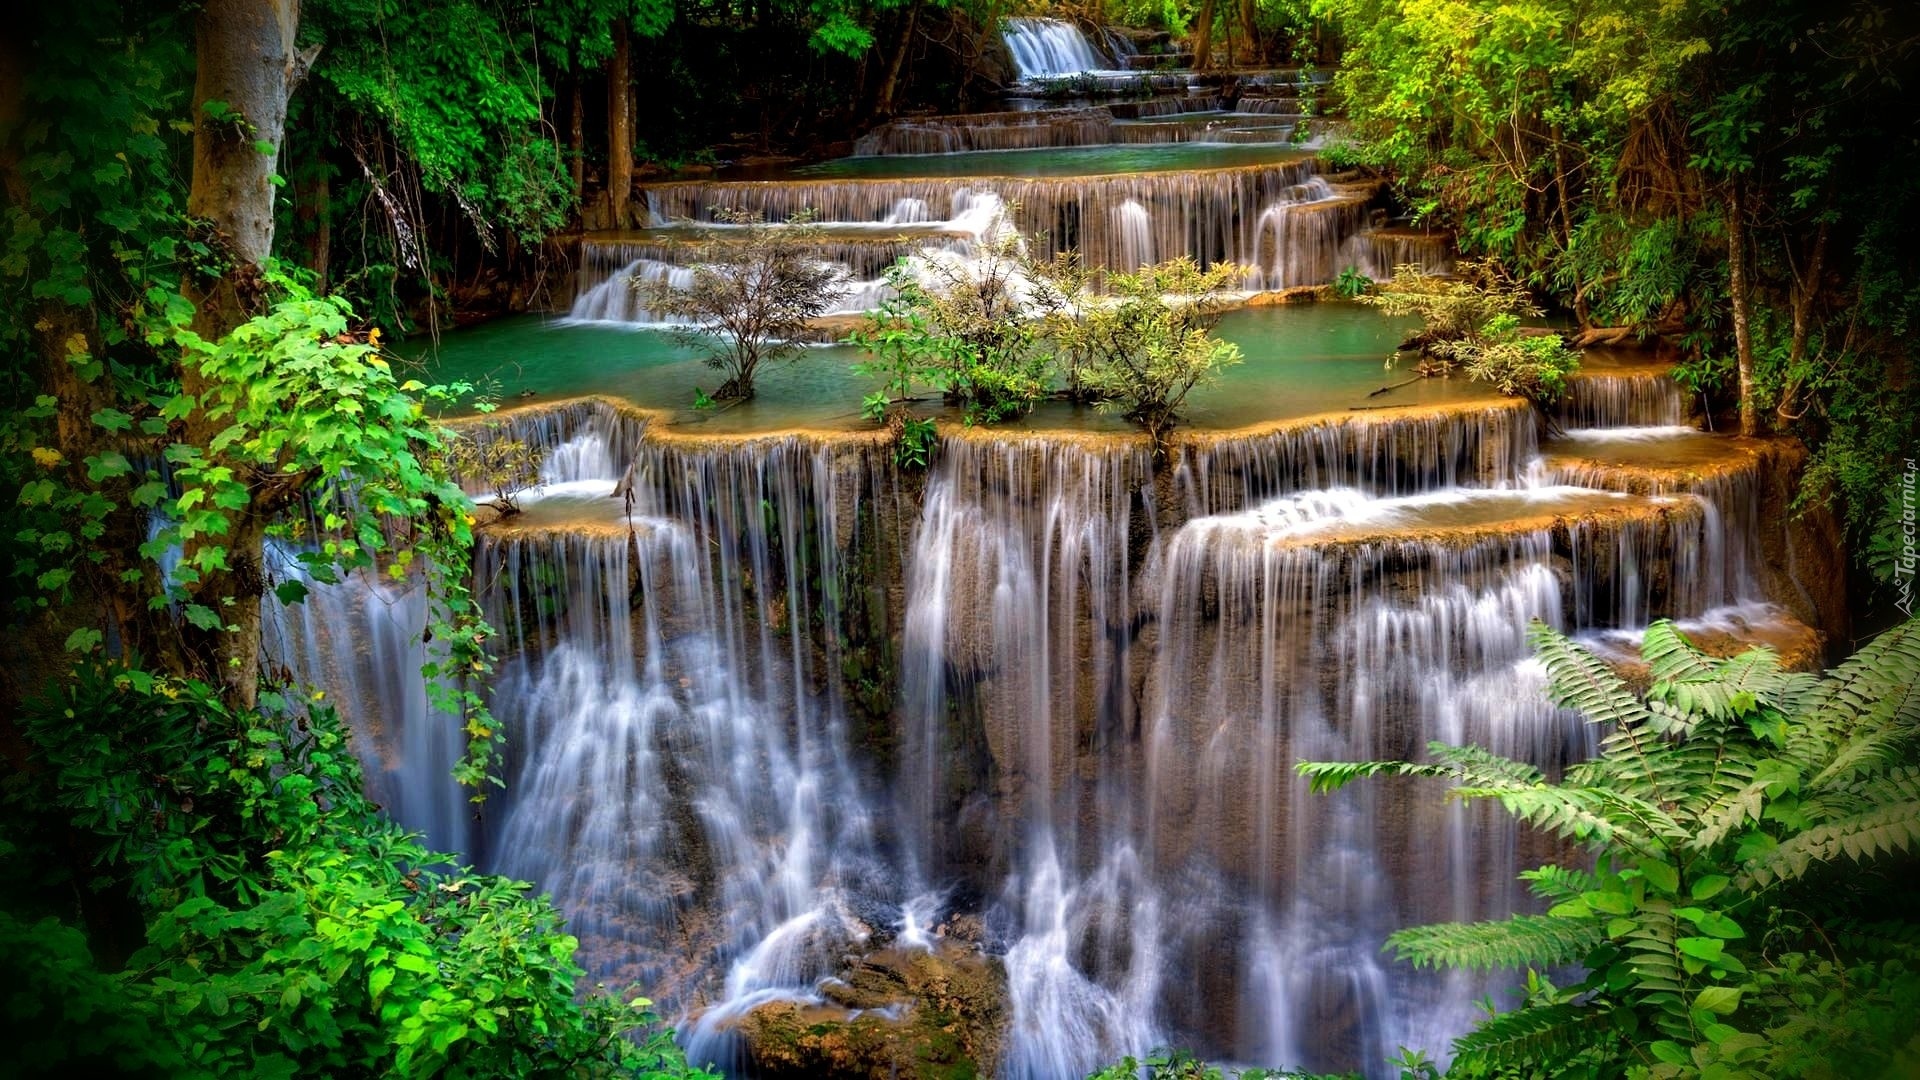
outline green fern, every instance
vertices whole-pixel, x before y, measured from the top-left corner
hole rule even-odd
[[[1492,1016],[1455,1042],[1456,1068],[1471,1076],[1475,1067],[1490,1069],[1537,1066],[1551,1062],[1561,1069],[1583,1053],[1616,1037],[1611,1024],[1596,1021],[1595,1010],[1570,1003],[1558,1003],[1524,1008]]]
[[[1825,677],[1780,671],[1778,656],[1759,648],[1724,661],[1703,655],[1669,622],[1649,627],[1641,650],[1654,679],[1641,698],[1607,665],[1552,629],[1536,624],[1529,635],[1549,674],[1549,698],[1601,726],[1600,753],[1552,782],[1532,766],[1472,747],[1428,746],[1426,762],[1302,763],[1315,791],[1330,791],[1367,776],[1444,777],[1451,798],[1497,800],[1509,815],[1593,852],[1594,870],[1548,866],[1521,875],[1552,911],[1490,922],[1441,924],[1398,930],[1387,942],[1399,960],[1419,966],[1475,969],[1587,967],[1581,986],[1557,992],[1531,972],[1525,1006],[1490,1018],[1456,1043],[1456,1067],[1465,1075],[1617,1074],[1651,1067],[1653,1075],[1834,1073],[1827,1050],[1846,1045],[1848,1074],[1878,1074],[1910,1036],[1911,1003],[1920,1002],[1920,925],[1862,918],[1863,911],[1912,910],[1900,882],[1920,843],[1920,622],[1892,629]]]
[[[1548,915],[1517,915],[1505,920],[1491,922],[1430,924],[1398,931],[1388,938],[1387,945],[1398,958],[1418,966],[1484,970],[1499,969],[1554,968],[1579,962],[1606,939],[1599,922],[1590,918],[1565,918]]]

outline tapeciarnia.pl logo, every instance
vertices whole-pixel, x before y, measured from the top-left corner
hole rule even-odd
[[[1920,476],[1920,467],[1913,458],[1908,458],[1901,476],[1901,533],[1900,552],[1895,563],[1895,576],[1899,597],[1895,605],[1908,618],[1913,617],[1913,596],[1916,566],[1916,489]]]

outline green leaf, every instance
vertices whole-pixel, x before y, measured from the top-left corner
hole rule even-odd
[[[1582,899],[1596,912],[1613,915],[1628,915],[1633,909],[1633,903],[1625,893],[1597,890],[1582,894]]]
[[[1674,942],[1680,951],[1688,956],[1710,963],[1721,959],[1724,952],[1724,942],[1718,939],[1702,937],[1681,937]]]
[[[64,647],[67,652],[82,653],[89,652],[100,645],[104,639],[103,633],[95,629],[83,627],[73,630],[66,639]]]
[[[1730,878],[1724,875],[1707,875],[1696,880],[1690,890],[1692,898],[1696,900],[1706,900],[1718,894],[1726,888],[1730,882]]]
[[[299,580],[287,580],[276,585],[274,591],[276,596],[282,604],[289,605],[300,603],[309,595],[309,590],[305,583]]]
[[[1736,939],[1745,937],[1744,931],[1736,921],[1719,912],[1708,912],[1702,917],[1694,920],[1695,924],[1701,932],[1721,939]]]
[[[396,977],[396,969],[389,967],[377,967],[369,975],[369,991],[372,998],[377,1002]]]
[[[1651,1043],[1648,1049],[1658,1060],[1671,1065],[1686,1066],[1691,1064],[1691,1058],[1687,1051],[1677,1043],[1671,1040],[1659,1040]]]
[[[1679,886],[1679,875],[1677,869],[1664,862],[1655,860],[1644,860],[1639,864],[1639,868],[1649,885],[1667,894],[1675,894]]]
[[[192,625],[201,630],[210,632],[219,629],[221,625],[221,621],[217,613],[203,604],[188,604],[184,612],[187,619]]]
[[[131,463],[118,451],[107,451],[86,458],[88,479],[96,483],[106,479],[124,475],[132,471]]]
[[[1695,998],[1694,1007],[1718,1015],[1732,1014],[1739,1006],[1742,990],[1734,987],[1712,986],[1702,990]]]
[[[110,408],[96,411],[91,418],[95,424],[111,432],[125,431],[131,428],[134,418],[129,414],[119,410]]]

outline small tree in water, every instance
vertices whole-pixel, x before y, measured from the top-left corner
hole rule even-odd
[[[1462,261],[1457,278],[1436,277],[1408,264],[1396,267],[1391,280],[1380,285],[1376,292],[1356,298],[1394,316],[1420,316],[1424,328],[1401,346],[1419,351],[1418,374],[1446,374],[1461,366],[1471,378],[1490,383],[1505,394],[1525,397],[1539,404],[1551,403],[1564,393],[1567,378],[1579,365],[1579,353],[1567,347],[1558,334],[1523,327],[1520,319],[1542,314],[1526,290],[1493,262]]]
[[[443,457],[448,471],[468,487],[479,486],[484,494],[492,497],[495,509],[504,517],[519,513],[518,496],[523,492],[539,485],[546,448],[512,436],[510,429],[503,423],[489,422],[479,431],[454,432]]]
[[[1212,330],[1225,310],[1228,291],[1245,276],[1245,268],[1223,263],[1204,270],[1185,256],[1132,272],[1109,274],[1106,299],[1087,297],[1084,273],[1075,259],[1059,259],[1038,268],[1038,300],[1048,311],[1046,332],[1069,375],[1070,391],[1078,398],[1125,411],[1126,417],[1142,426],[1162,450],[1189,392],[1243,358],[1237,345],[1213,337]]]
[[[756,212],[724,209],[715,215],[721,230],[708,233],[691,245],[691,283],[682,290],[663,280],[633,283],[647,294],[649,307],[660,316],[687,320],[683,338],[706,353],[706,361],[728,376],[712,397],[716,401],[751,398],[755,391],[754,380],[761,363],[797,356],[810,322],[829,311],[845,280],[845,272],[812,254],[820,235],[810,213],[797,214],[782,224],[769,224]]]
[[[894,295],[848,339],[875,357],[857,370],[886,380],[884,392],[894,402],[909,396],[915,384],[937,388],[948,403],[963,408],[967,424],[996,423],[1025,413],[1047,396],[1050,388],[1050,358],[1040,346],[1037,321],[1026,307],[1020,237],[1009,229],[979,241],[971,259],[938,255],[896,265],[886,277]],[[876,410],[889,403],[874,398]]]

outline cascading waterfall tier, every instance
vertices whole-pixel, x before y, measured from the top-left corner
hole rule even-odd
[[[959,220],[982,192],[1013,208],[1013,223],[1042,257],[1077,249],[1090,266],[1119,271],[1137,270],[1140,244],[1128,233],[1142,220],[1155,258],[1187,253],[1206,265],[1227,261],[1249,266],[1248,288],[1273,289],[1330,281],[1341,270],[1346,243],[1367,225],[1367,208],[1377,192],[1373,184],[1329,184],[1311,159],[1266,165],[1197,171],[1120,174],[1065,178],[928,178],[893,180],[686,182],[656,185],[645,190],[653,222],[706,221],[719,209],[746,209],[778,222],[806,210],[826,222],[883,225],[904,204],[922,207],[930,220]]]
[[[1088,72],[1114,69],[1115,65],[1097,52],[1084,33],[1071,23],[1055,19],[1032,17],[1013,17],[1005,20],[1002,25],[1003,37],[1014,60],[1020,81],[1065,77]]]
[[[1224,1059],[1381,1074],[1396,1045],[1439,1050],[1472,1020],[1472,999],[1506,979],[1417,973],[1380,957],[1383,936],[1414,921],[1490,918],[1517,909],[1513,872],[1555,853],[1482,808],[1435,811],[1436,789],[1380,784],[1312,798],[1290,768],[1300,758],[1417,757],[1426,741],[1474,742],[1552,772],[1592,751],[1586,725],[1548,705],[1524,636],[1531,620],[1613,641],[1667,614],[1709,625],[1755,619],[1757,555],[1748,537],[1770,453],[1761,445],[1667,427],[1568,428],[1542,443],[1535,413],[1519,401],[1324,416],[1243,432],[1183,432],[1163,462],[1140,437],[958,431],[943,438],[930,472],[904,475],[878,434],[691,438],[608,400],[508,410],[479,429],[545,448],[545,485],[521,497],[525,513],[481,530],[475,568],[504,656],[490,703],[508,730],[508,785],[476,825],[445,777],[456,725],[421,708],[389,719],[381,703],[425,699],[395,673],[418,668],[417,628],[404,619],[360,657],[328,633],[395,601],[371,579],[330,587],[275,633],[301,670],[338,688],[402,820],[437,830],[487,868],[527,877],[556,896],[597,979],[640,982],[673,1013],[694,1056],[750,1071],[760,1011],[775,1006],[850,1023],[836,996],[860,956],[955,948],[955,926],[1005,979],[994,1075],[1055,1080],[1170,1042]],[[1659,397],[1631,387],[1590,395],[1624,418],[1644,417]],[[911,1004],[870,1022],[908,1023]]]

